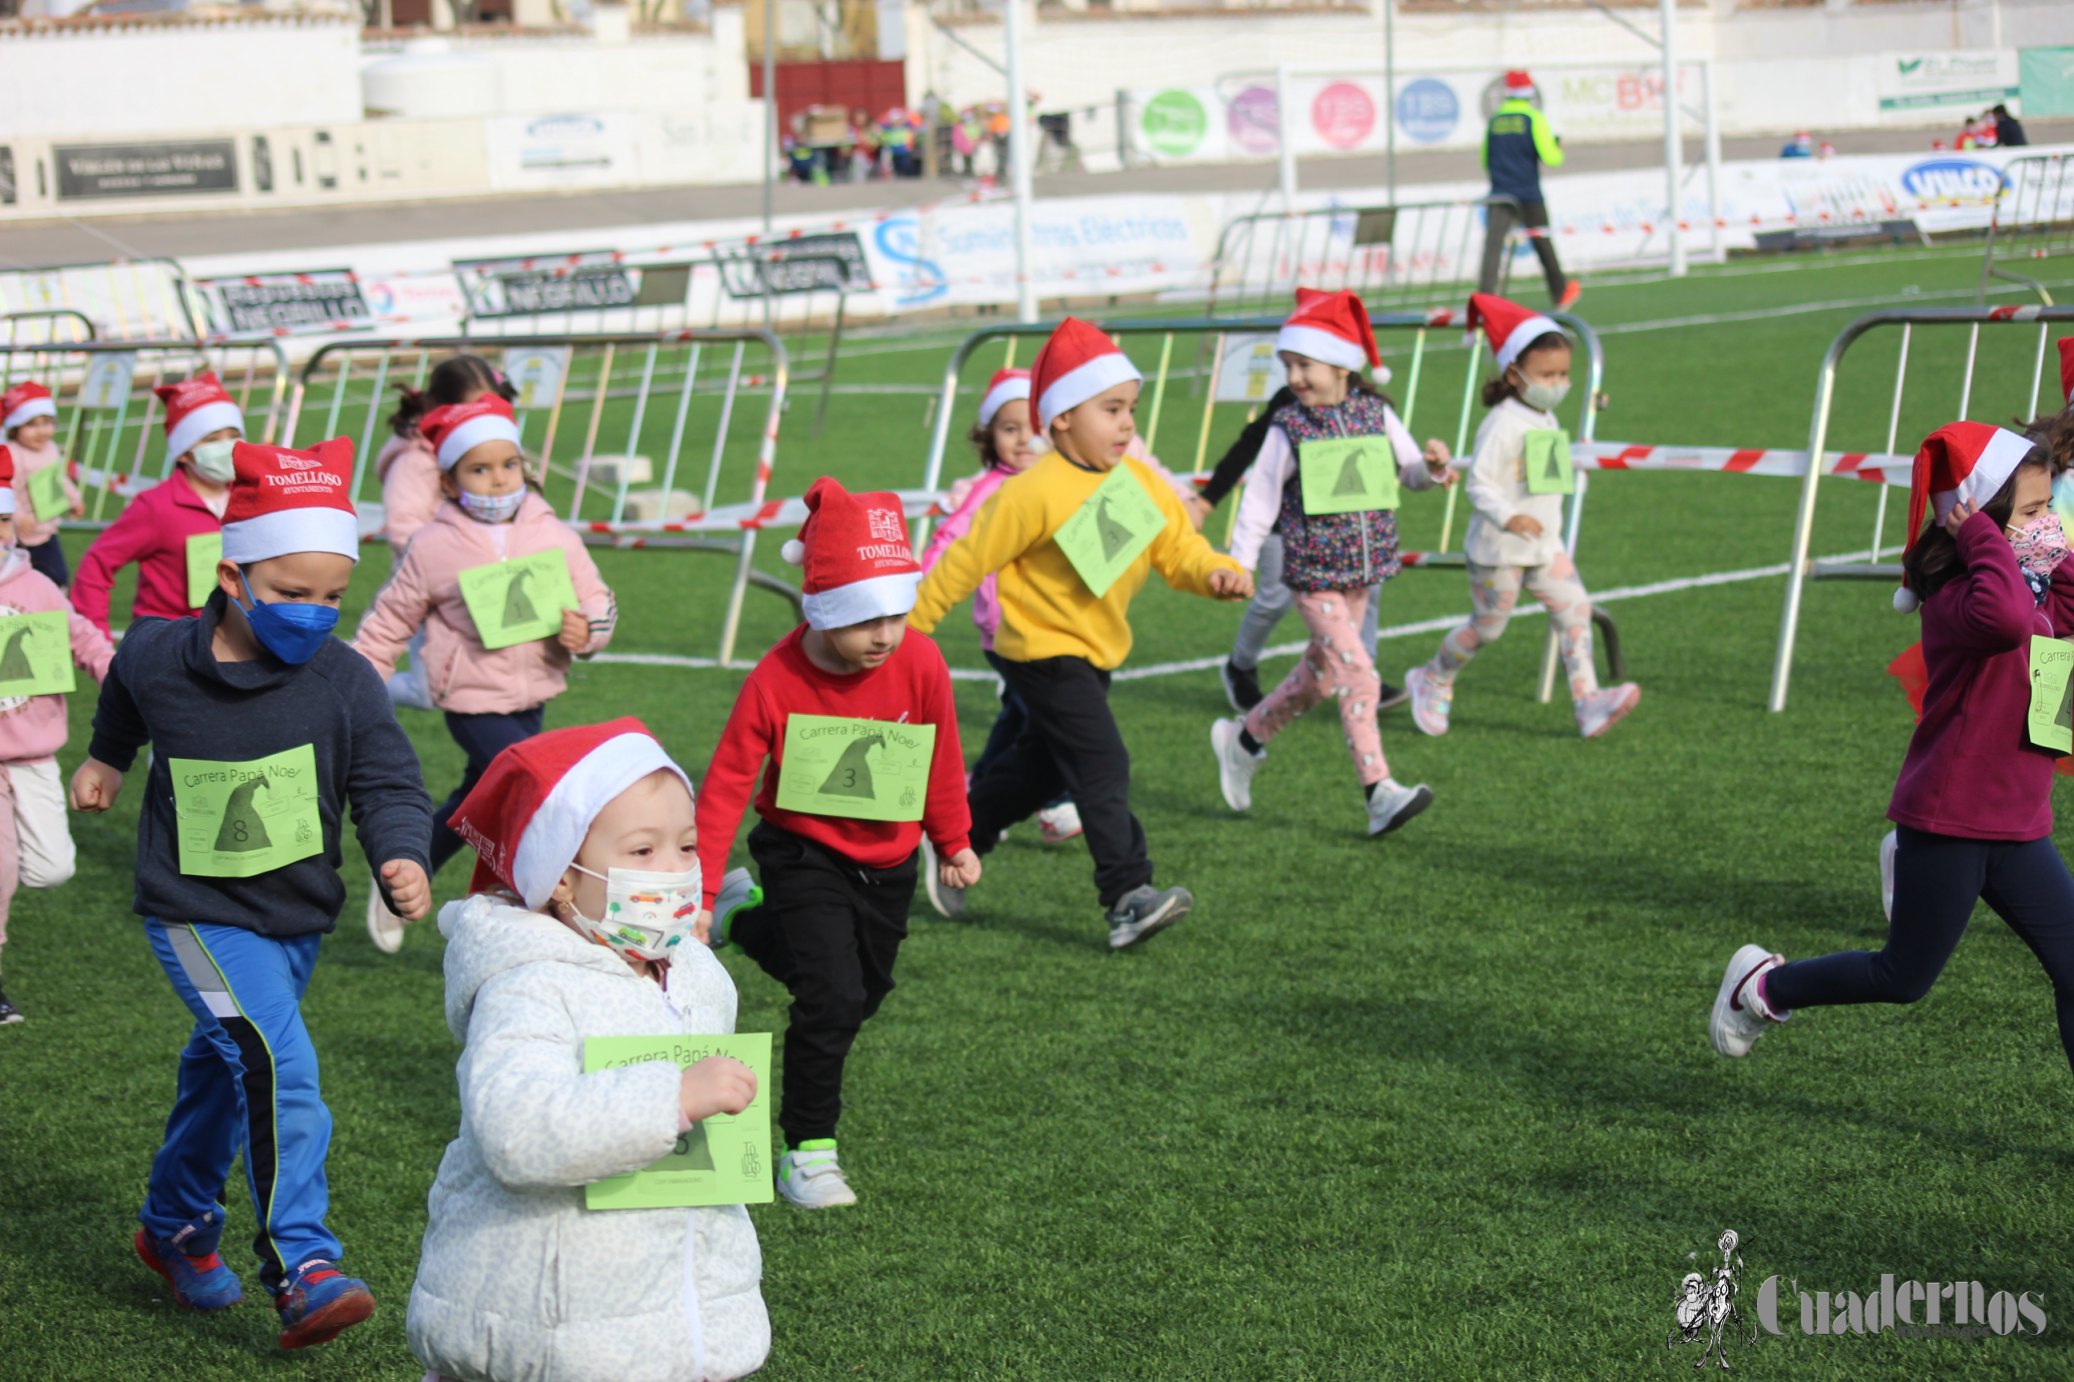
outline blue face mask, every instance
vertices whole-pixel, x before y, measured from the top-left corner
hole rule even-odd
[[[258,642],[282,662],[295,666],[308,662],[331,635],[339,620],[339,610],[328,605],[285,602],[261,603],[251,592],[249,582],[241,570],[240,578],[251,607],[234,601],[245,615]]]

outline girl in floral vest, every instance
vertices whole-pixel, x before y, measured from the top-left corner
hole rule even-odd
[[[1243,495],[1231,555],[1251,571],[1270,532],[1279,533],[1284,549],[1284,578],[1311,636],[1304,657],[1275,690],[1242,717],[1217,720],[1210,731],[1223,794],[1233,811],[1249,810],[1251,779],[1265,755],[1264,745],[1299,715],[1329,697],[1337,701],[1349,750],[1367,800],[1368,834],[1378,836],[1400,827],[1429,806],[1433,795],[1427,785],[1403,786],[1391,777],[1377,726],[1379,677],[1360,630],[1368,604],[1400,567],[1394,510],[1398,488],[1424,489],[1453,482],[1448,447],[1429,440],[1423,454],[1392,408],[1361,379],[1361,372],[1380,363],[1366,309],[1354,293],[1298,289],[1296,313],[1284,324],[1276,340],[1294,402],[1277,409]]]

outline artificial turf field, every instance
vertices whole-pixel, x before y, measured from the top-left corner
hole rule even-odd
[[[1832,1292],[1877,1290],[1882,1274],[2030,1292],[2052,1321],[2042,1338],[1801,1338],[1789,1292],[1778,1336],[1729,1353],[1745,1377],[2073,1377],[2074,1093],[2042,971],[1985,908],[1932,995],[1914,1007],[1808,1011],[1734,1063],[1709,1048],[1704,1020],[1728,953],[1753,939],[1793,957],[1881,942],[1875,848],[1912,719],[1884,664],[1916,637],[1879,585],[1813,587],[1788,712],[1762,708],[1785,580],[1766,574],[1609,602],[1645,699],[1605,740],[1578,741],[1567,707],[1533,699],[1544,621],[1525,616],[1460,679],[1451,736],[1422,739],[1398,709],[1382,725],[1395,776],[1433,784],[1436,806],[1402,833],[1371,842],[1334,716],[1308,716],[1274,743],[1246,819],[1221,804],[1206,729],[1227,708],[1213,671],[1120,680],[1114,695],[1159,876],[1195,891],[1195,915],[1134,953],[1109,954],[1081,846],[1041,847],[1027,827],[989,857],[970,925],[917,914],[893,994],[851,1058],[841,1149],[862,1203],[842,1213],[755,1208],[774,1330],[769,1378],[1670,1378],[1699,1353],[1665,1348],[1681,1274],[1709,1268],[1722,1229],[1741,1234],[1746,1315],[1766,1275]],[[253,1294],[221,1317],[182,1315],[128,1245],[188,1024],[128,911],[136,779],[113,814],[74,822],[81,867],[69,886],[15,899],[5,985],[29,1020],[0,1034],[0,1378],[418,1378],[402,1334],[429,1184],[458,1119],[436,930],[418,925],[398,957],[377,954],[359,923],[366,872],[349,846],[352,899],[305,1004],[334,1118],[331,1223],[382,1305],[373,1322],[305,1355],[280,1354],[247,1249],[252,1210],[235,1179],[224,1252]],[[1580,311],[1606,334],[1606,439],[1760,447],[1805,445],[1816,362],[1841,325],[1878,306],[1969,302],[1978,252],[1877,255],[1593,283]],[[1597,594],[1783,562],[1797,481],[1641,472],[1596,478],[1578,560]],[[598,663],[577,672],[550,725],[640,714],[697,776],[741,679],[736,669]],[[702,554],[608,551],[599,560],[622,609],[614,652],[711,657],[728,566]],[[825,470],[856,486],[916,484],[926,436],[920,393],[839,393],[822,437],[782,440],[777,490],[794,494]],[[1134,607],[1137,668],[1222,655],[1238,611],[1152,587]],[[933,384],[955,328],[855,335],[840,375],[847,385]],[[1964,331],[1916,335],[1899,450],[1957,412]],[[1987,330],[1969,415],[2004,422],[2029,399],[2036,327]],[[1846,363],[1835,446],[1884,450],[1894,337]],[[1460,573],[1410,573],[1385,588],[1386,627],[1458,616],[1467,606]],[[1816,553],[1862,550],[1871,532],[1872,485],[1825,485]],[[1453,438],[1463,351],[1435,337],[1413,430]],[[738,954],[723,954],[742,992],[741,1029],[782,1030],[785,995]],[[462,763],[435,716],[404,712],[437,798]],[[739,652],[752,657],[789,626],[781,601],[751,592]],[[992,720],[991,684],[959,682],[968,754]],[[1158,450],[1178,467],[1192,460],[1193,409],[1165,418]],[[1439,501],[1411,495],[1403,517],[1409,547],[1434,544]],[[1430,655],[1437,632],[1387,638],[1387,678]],[[953,668],[983,666],[962,612],[940,631]],[[76,695],[66,770],[84,755],[93,696]],[[371,549],[346,627],[387,571]],[[437,880],[443,899],[466,887],[465,855]],[[1244,412],[1218,410],[1212,458]]]

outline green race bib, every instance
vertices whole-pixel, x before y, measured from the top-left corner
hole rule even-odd
[[[1304,512],[1313,516],[1395,509],[1400,501],[1394,451],[1385,438],[1366,436],[1304,441],[1297,448]]]
[[[68,619],[64,610],[0,617],[0,698],[7,699],[72,692],[76,685]]]
[[[205,605],[209,596],[217,587],[217,566],[222,559],[223,543],[221,531],[190,536],[185,545],[188,600],[190,607],[198,609]]]
[[[831,817],[885,821],[920,821],[923,817],[936,738],[936,726],[793,713],[787,719],[776,804],[784,810]]]
[[[465,570],[459,574],[460,591],[486,649],[497,650],[520,643],[558,636],[562,626],[562,611],[579,608],[565,553],[559,547]]]
[[[183,875],[248,878],[321,853],[324,841],[313,746],[305,745],[265,758],[236,763],[172,758],[167,760],[174,794],[179,840],[179,867]]]
[[[27,482],[27,488],[35,518],[41,522],[54,521],[68,512],[71,503],[64,484],[64,462],[59,462],[30,473]]]
[[[1575,482],[1569,435],[1566,429],[1531,429],[1525,435],[1524,467],[1528,493],[1538,495],[1557,494],[1565,496],[1574,492]]]
[[[1166,518],[1125,463],[1118,463],[1058,531],[1053,539],[1096,598],[1102,598],[1165,526]]]
[[[2065,754],[2074,753],[2074,644],[2065,640],[2033,635],[2029,644],[2031,689],[2027,718],[2029,739],[2033,744]]]
[[[593,1210],[710,1206],[773,1202],[774,1192],[770,1115],[771,1035],[759,1033],[713,1036],[595,1037],[584,1041],[584,1072],[588,1074],[653,1061],[671,1061],[683,1069],[710,1056],[728,1056],[749,1067],[756,1076],[757,1092],[742,1114],[711,1114],[680,1136],[673,1151],[644,1169],[586,1185],[585,1208]]]

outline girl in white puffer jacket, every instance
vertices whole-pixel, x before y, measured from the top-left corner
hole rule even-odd
[[[588,1037],[731,1034],[737,997],[727,972],[691,932],[701,897],[690,781],[637,719],[537,735],[500,753],[452,822],[479,854],[474,896],[444,907],[448,1023],[466,1045],[458,1067],[462,1123],[439,1168],[407,1320],[408,1340],[428,1377],[477,1382],[714,1382],[753,1374],[769,1355],[770,1336],[756,1235],[743,1207],[588,1211],[581,1187],[658,1161],[699,1118],[742,1111],[756,1092],[753,1072],[718,1056],[681,1070],[665,1061],[583,1074],[583,1043]]]

